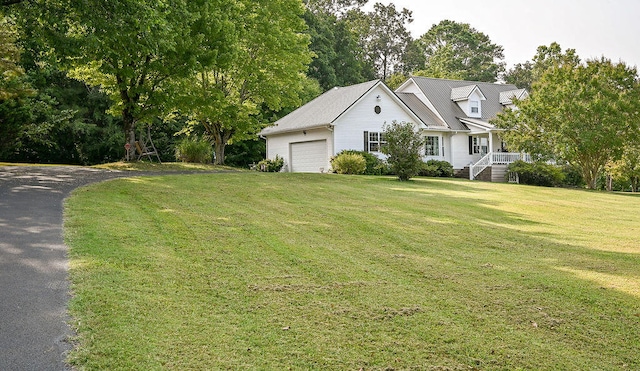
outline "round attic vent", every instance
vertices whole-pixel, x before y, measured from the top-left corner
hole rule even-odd
[[[381,107],[378,105],[376,105],[374,109],[374,110],[376,114],[380,114],[381,112]]]

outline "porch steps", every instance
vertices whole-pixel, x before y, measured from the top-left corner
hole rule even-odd
[[[509,165],[492,165],[491,168],[491,182],[497,182],[502,183],[507,182],[507,166]]]
[[[483,170],[475,179],[482,181],[503,183],[507,181],[506,179],[507,169],[507,165],[492,165]],[[465,167],[464,169],[458,171],[455,175],[456,179],[457,178],[469,179],[469,167]]]

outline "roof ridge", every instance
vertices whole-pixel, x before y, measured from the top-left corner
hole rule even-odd
[[[439,78],[420,76],[410,76],[410,78],[427,79],[427,80],[438,81],[456,82],[460,82],[469,83],[470,85],[475,84],[484,84],[500,86],[508,86],[510,85],[515,86],[514,84],[510,84],[495,82],[485,82],[481,81],[465,80],[455,79]]]

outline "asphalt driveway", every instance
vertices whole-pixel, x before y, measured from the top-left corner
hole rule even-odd
[[[49,167],[0,167],[0,370],[70,370],[64,360],[71,347],[72,331],[68,324],[66,308],[69,296],[67,248],[64,244],[62,231],[63,215],[63,201],[73,189],[91,183],[119,177],[143,175],[139,173],[113,171],[67,166]]]

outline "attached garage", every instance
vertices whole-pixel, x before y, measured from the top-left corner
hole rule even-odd
[[[318,141],[313,141],[293,143],[290,144],[290,152],[291,172],[304,172],[313,173],[326,172],[328,169],[328,155],[327,140],[316,140]]]

